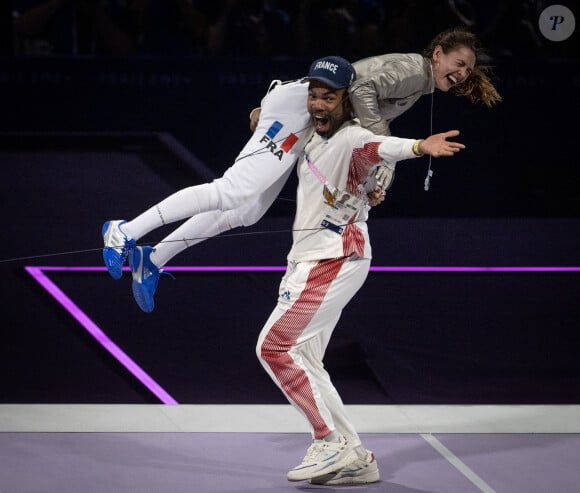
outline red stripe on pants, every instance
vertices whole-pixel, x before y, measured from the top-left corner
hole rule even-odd
[[[337,276],[345,260],[345,258],[320,261],[310,272],[304,288],[295,302],[273,325],[265,338],[261,348],[261,357],[270,367],[281,387],[292,401],[303,411],[313,428],[315,438],[322,438],[331,432],[324,421],[318,409],[306,372],[294,362],[289,352],[310,322],[322,303],[331,283]]]

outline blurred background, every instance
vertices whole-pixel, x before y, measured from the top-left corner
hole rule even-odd
[[[304,75],[313,59],[335,53],[352,60],[389,52],[420,52],[438,32],[456,25],[469,25],[483,41],[502,102],[491,110],[439,91],[423,99],[393,123],[393,134],[413,138],[457,128],[467,149],[452,159],[434,160],[431,190],[423,191],[428,158],[401,163],[386,202],[372,211],[369,223],[376,266],[563,266],[580,267],[580,182],[576,152],[580,83],[578,29],[564,40],[549,40],[539,27],[539,17],[551,3],[538,1],[218,0],[10,0],[0,3],[0,151],[3,223],[0,268],[4,314],[0,355],[1,403],[159,402],[155,396],[94,340],[74,318],[23,269],[27,266],[101,266],[101,224],[108,219],[130,219],[175,190],[222,176],[250,136],[248,113],[259,103],[272,79],[290,80]],[[327,354],[327,365],[347,403],[579,403],[580,395],[578,272],[374,273],[345,311]],[[253,349],[260,329],[275,304],[281,272],[178,273],[175,282],[162,278],[152,315],[141,313],[132,300],[129,275],[115,283],[105,272],[62,272],[48,274],[79,308],[178,400],[184,403],[281,403],[282,397],[257,362]],[[290,245],[296,181],[293,176],[265,218],[258,225],[200,243],[174,259],[173,265],[283,266]],[[143,241],[152,243],[161,240],[171,228],[153,233]],[[578,1],[559,1],[578,18]]]

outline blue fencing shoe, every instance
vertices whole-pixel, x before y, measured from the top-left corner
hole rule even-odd
[[[121,231],[120,226],[127,221],[121,220],[112,220],[104,223],[102,230],[102,234],[104,242],[103,255],[104,264],[107,268],[110,275],[117,280],[121,278],[123,266],[126,260],[130,250],[134,248],[136,244],[135,240],[128,237]]]
[[[133,277],[132,288],[134,298],[140,308],[145,312],[149,313],[153,311],[155,305],[154,296],[161,274],[166,274],[150,260],[151,253],[155,250],[149,246],[138,246],[130,251],[129,260]]]

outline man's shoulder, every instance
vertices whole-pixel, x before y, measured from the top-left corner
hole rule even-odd
[[[358,147],[363,142],[369,142],[373,140],[381,141],[381,138],[369,130],[361,126],[359,120],[355,118],[352,119],[347,121],[346,120],[335,134],[336,140],[342,142],[343,145],[354,147]]]
[[[352,136],[365,135],[369,134],[373,135],[371,131],[361,126],[359,118],[353,118],[343,123],[338,131],[346,133]]]

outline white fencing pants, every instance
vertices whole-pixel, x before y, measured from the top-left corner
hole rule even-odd
[[[163,225],[189,218],[201,213],[218,210],[225,211],[240,208],[247,208],[250,203],[255,203],[262,207],[267,204],[266,209],[255,211],[260,218],[274,199],[273,193],[279,193],[313,132],[310,116],[307,110],[308,82],[295,81],[287,84],[278,85],[265,97],[257,129],[239,154],[234,164],[221,177],[209,183],[188,187],[176,192],[124,225],[123,230],[127,235],[137,240],[149,232]],[[239,212],[237,216],[241,217],[251,213],[247,209]],[[241,223],[248,223],[252,219],[243,219]]]
[[[218,209],[227,210],[240,206],[271,187],[275,183],[296,163],[313,133],[313,128],[307,106],[308,82],[295,81],[276,86],[266,97],[263,103],[257,128],[252,137],[237,157],[235,164],[226,171],[222,178],[214,181],[218,196]]]

